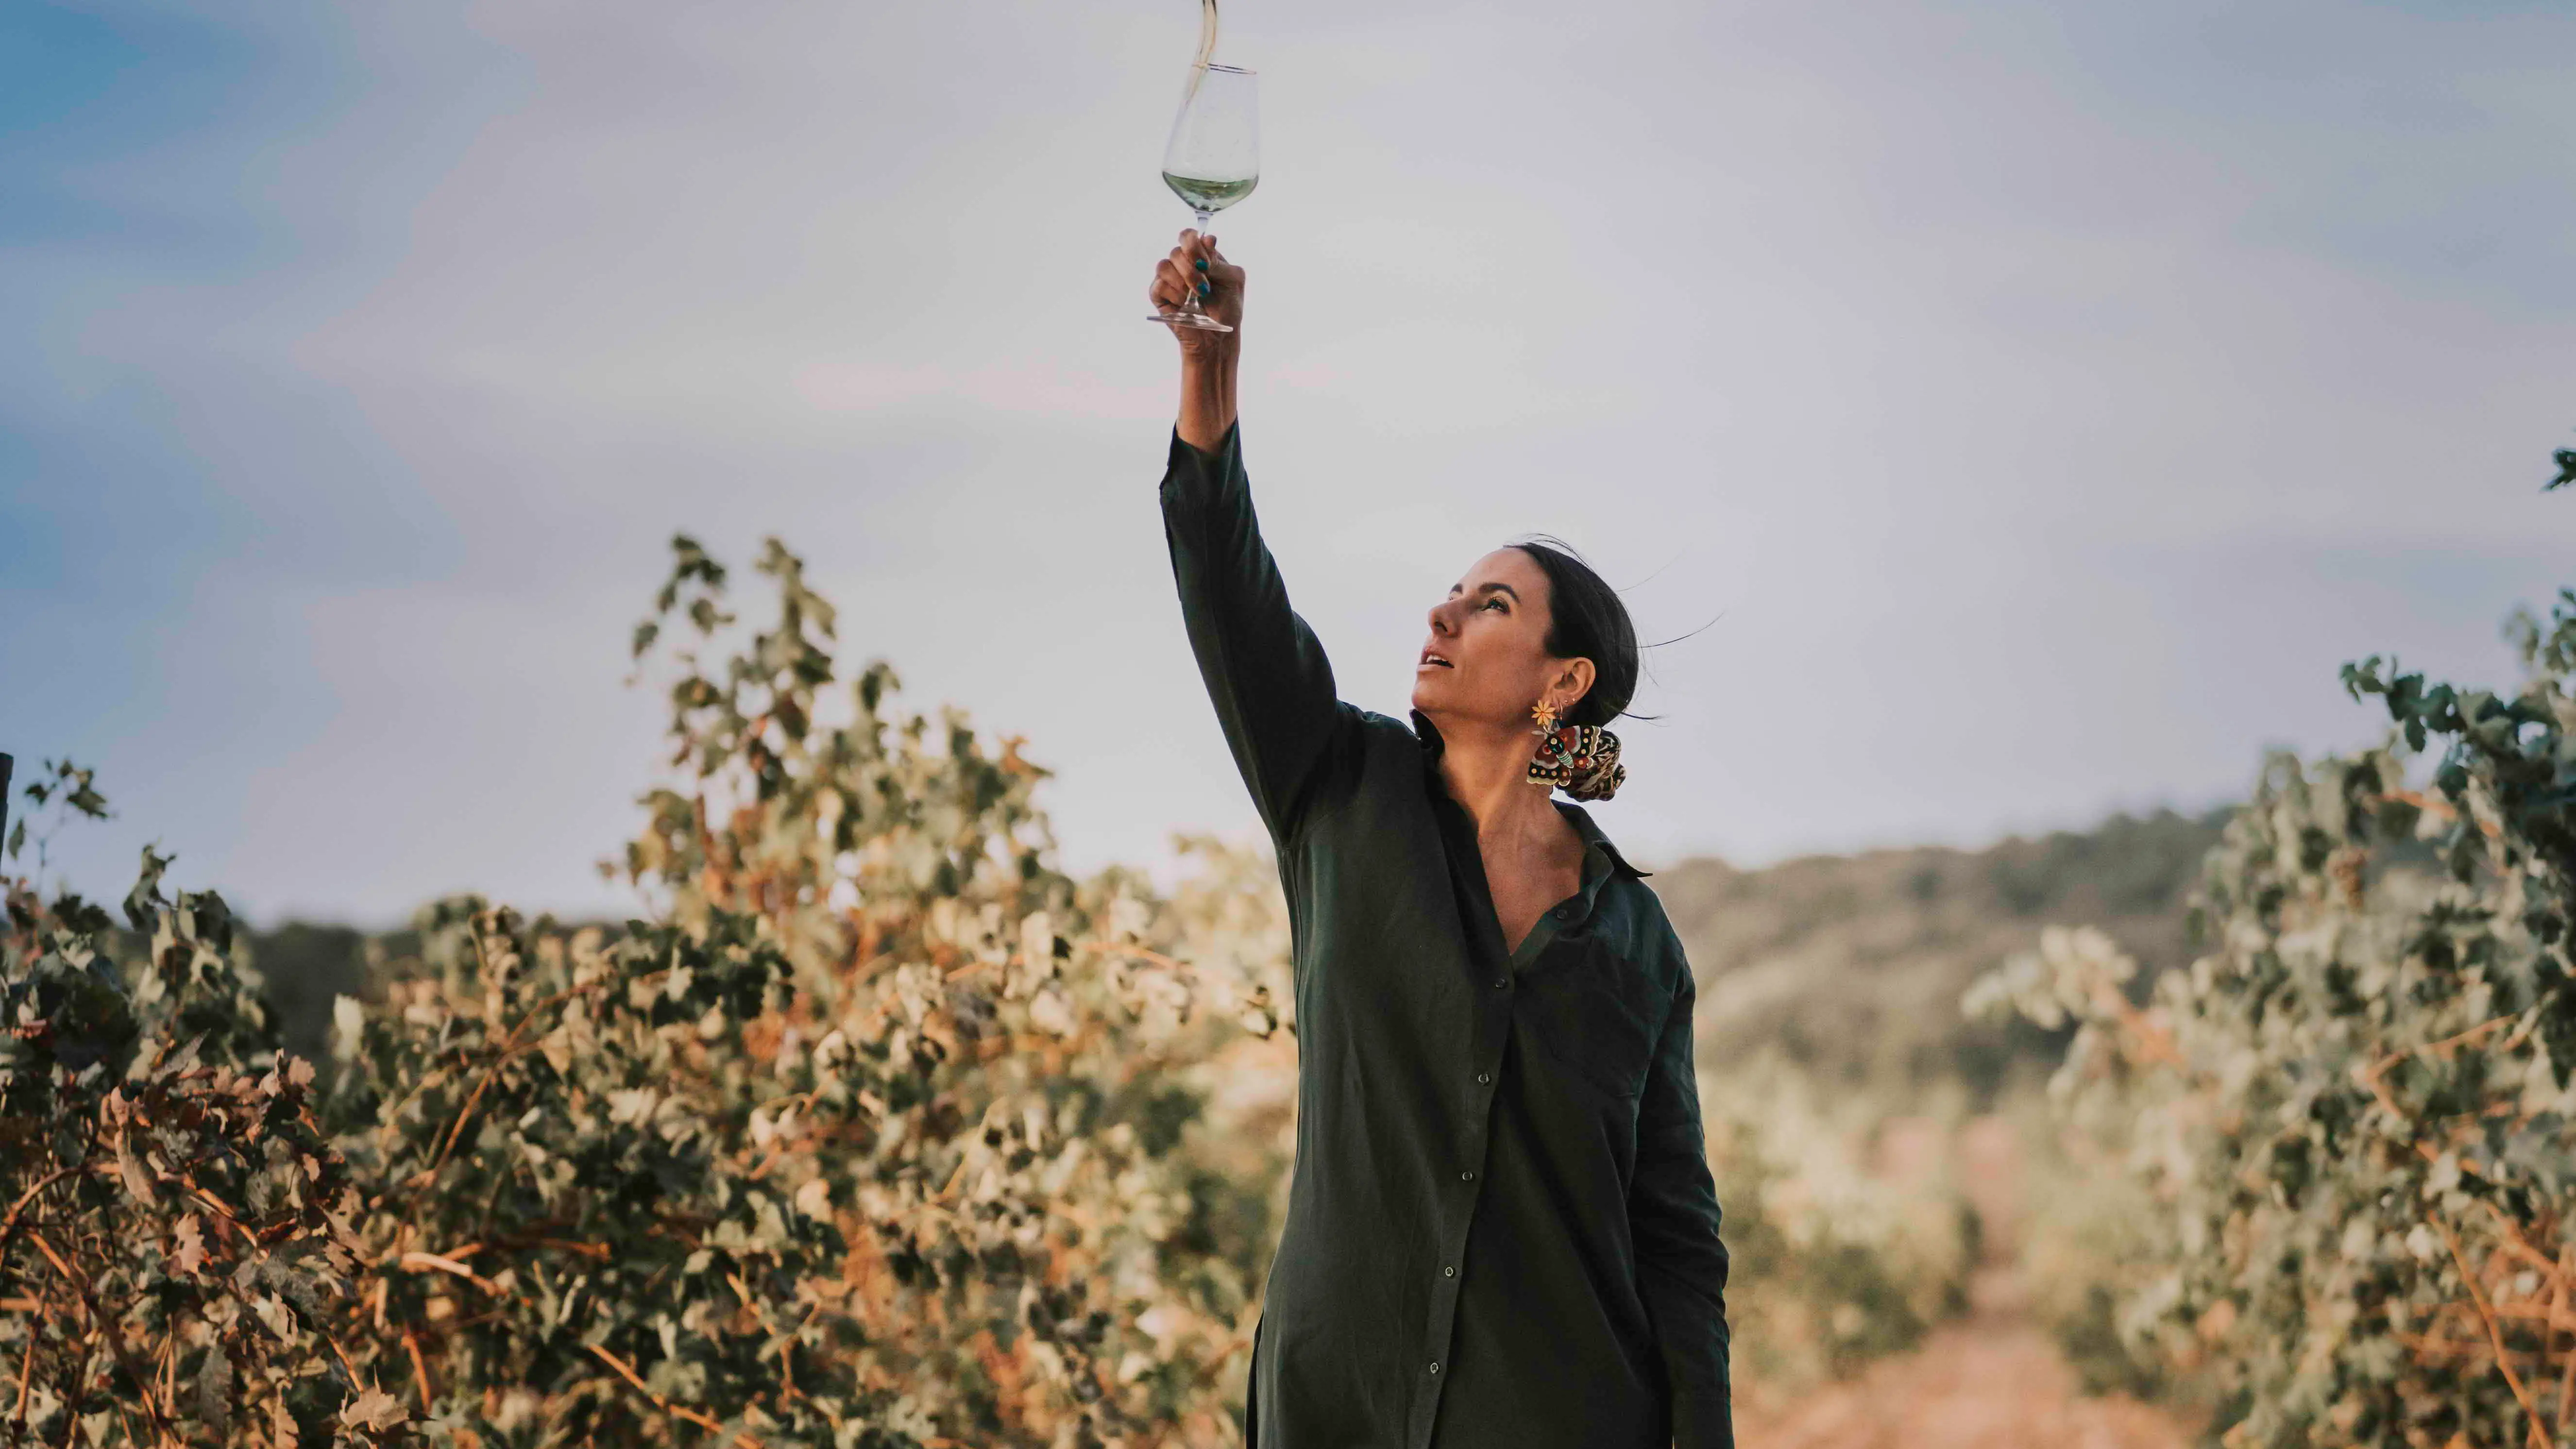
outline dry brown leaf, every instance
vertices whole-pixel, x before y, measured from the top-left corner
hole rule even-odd
[[[398,1400],[376,1387],[367,1387],[339,1412],[340,1422],[350,1427],[378,1433],[403,1423],[408,1417]]]
[[[269,1410],[271,1422],[271,1440],[276,1449],[297,1449],[300,1439],[296,1424],[284,1401],[283,1396],[269,1399]]]
[[[142,1202],[149,1203],[155,1200],[155,1187],[151,1175],[132,1150],[131,1133],[119,1135],[117,1150],[117,1163],[120,1176],[130,1194]]]
[[[179,1220],[174,1230],[175,1248],[173,1261],[181,1274],[193,1276],[200,1272],[206,1255],[201,1218],[196,1213],[190,1213]]]

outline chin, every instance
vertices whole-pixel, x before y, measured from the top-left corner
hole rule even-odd
[[[1444,710],[1455,712],[1460,706],[1462,693],[1454,669],[1437,669],[1417,674],[1411,696],[1412,709],[1434,715]]]

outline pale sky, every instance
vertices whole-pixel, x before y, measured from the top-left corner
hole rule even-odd
[[[1632,783],[1596,817],[1638,857],[1739,860],[2085,825],[2113,808],[2201,807],[2242,793],[2267,745],[2346,747],[2378,731],[2335,682],[2340,662],[2377,651],[2469,681],[2510,677],[2497,620],[2576,577],[2576,498],[2540,495],[2550,449],[2576,442],[2576,12],[2561,4],[1725,3],[1420,7],[1234,0],[1217,56],[1262,73],[1263,181],[1215,230],[1250,273],[1243,436],[1268,538],[1352,701],[1401,716],[1426,610],[1486,548],[1533,529],[1574,540],[1627,595],[1649,639],[1707,630],[1654,654],[1627,736]],[[656,702],[623,686],[625,639],[684,529],[739,566],[777,532],[840,603],[849,654],[892,658],[920,708],[954,701],[1061,773],[1047,793],[1070,866],[1165,861],[1172,830],[1256,830],[1184,646],[1154,499],[1174,397],[1172,342],[1142,318],[1145,277],[1188,214],[1154,175],[1197,26],[1192,3],[278,4],[15,4],[0,14],[0,751],[95,762],[121,816],[74,843],[73,883],[116,895],[146,839],[253,912],[389,922],[452,888],[563,910],[623,910],[590,863],[626,838],[656,767]]]

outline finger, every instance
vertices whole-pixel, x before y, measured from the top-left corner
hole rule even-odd
[[[1167,260],[1157,270],[1155,285],[1167,293],[1175,302],[1194,293],[1205,297],[1206,278],[1195,271]]]
[[[1204,302],[1224,289],[1219,279],[1212,273],[1193,270],[1179,276],[1179,284],[1186,292]]]

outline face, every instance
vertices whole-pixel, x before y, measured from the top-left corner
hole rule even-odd
[[[1591,684],[1595,667],[1589,659],[1557,660],[1547,652],[1550,596],[1546,573],[1524,550],[1504,547],[1479,559],[1429,614],[1429,636],[1417,660],[1412,706],[1437,720],[1529,728],[1531,707],[1545,696],[1564,715]]]

